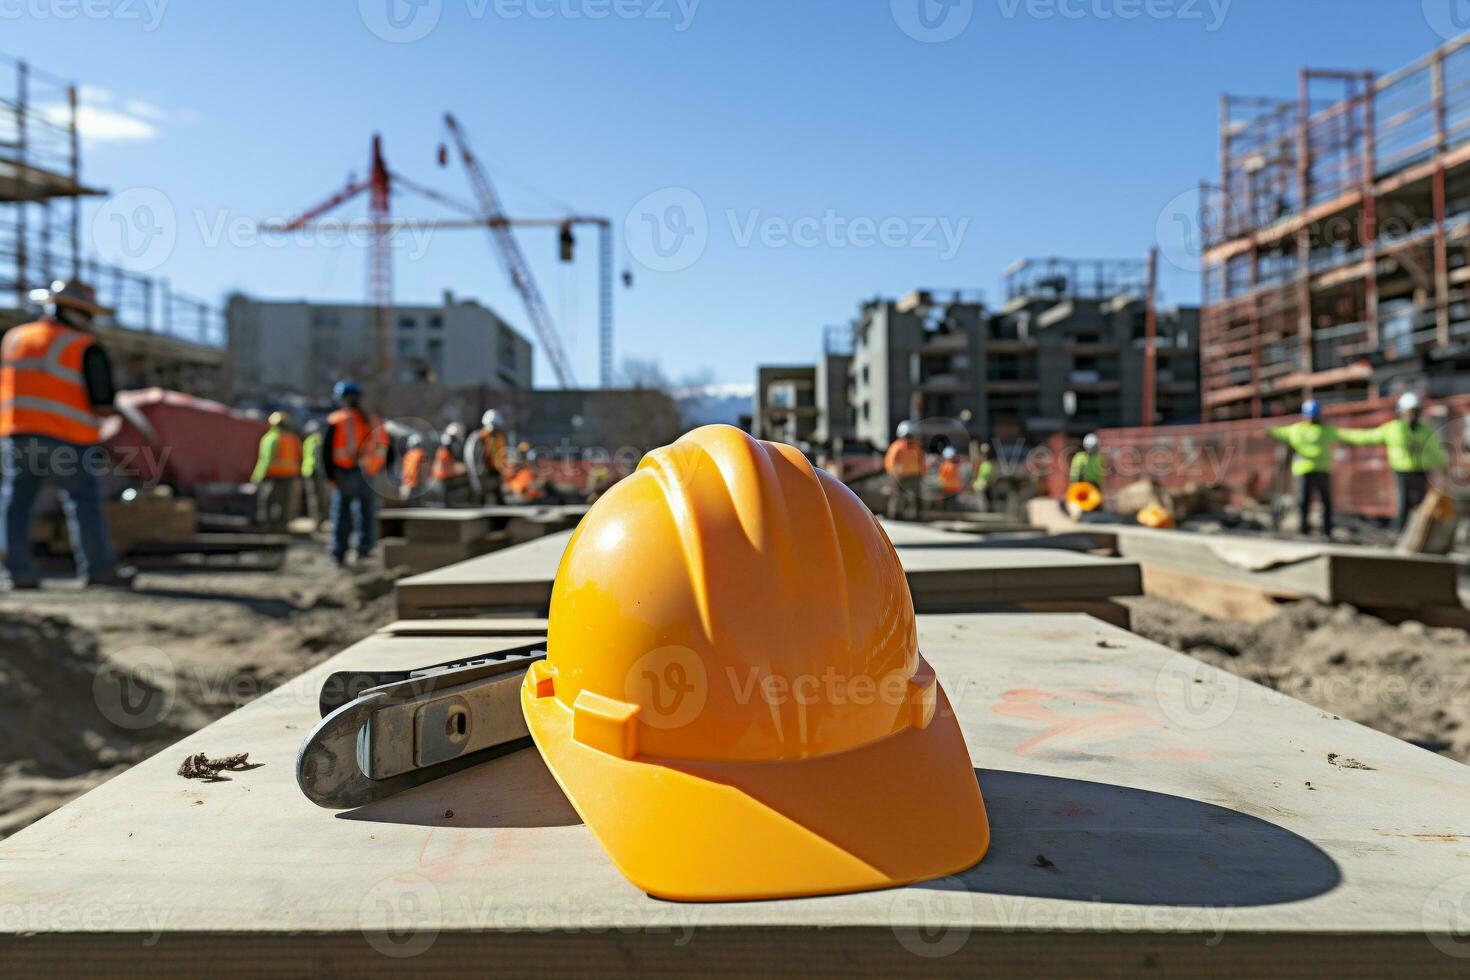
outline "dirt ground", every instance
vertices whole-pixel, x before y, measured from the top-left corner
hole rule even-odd
[[[0,838],[14,832],[100,782],[284,682],[392,620],[394,573],[373,565],[347,573],[334,567],[319,544],[304,542],[293,545],[283,568],[275,571],[197,570],[141,573],[136,591],[79,590],[68,580],[48,580],[41,591],[0,595]]]
[[[1327,711],[1470,764],[1470,634],[1461,629],[1431,628],[1410,620],[1396,627],[1347,605],[1334,607],[1310,601],[1293,603],[1262,624],[1217,621],[1191,608],[1150,596],[1123,600],[1132,610],[1134,632]]]

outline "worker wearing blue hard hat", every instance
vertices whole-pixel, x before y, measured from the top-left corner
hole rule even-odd
[[[1321,421],[1321,406],[1314,398],[1301,405],[1302,420],[1289,425],[1269,428],[1271,437],[1287,444],[1293,452],[1292,471],[1296,479],[1301,534],[1308,533],[1312,500],[1315,496],[1321,503],[1321,528],[1324,536],[1330,538],[1333,527],[1333,510],[1331,484],[1331,467],[1333,450],[1342,437],[1340,429]]]

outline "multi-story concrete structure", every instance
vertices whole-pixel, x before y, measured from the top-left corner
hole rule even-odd
[[[850,371],[853,436],[881,447],[889,442],[899,421],[912,418],[955,418],[977,432],[986,429],[981,391],[982,343],[986,311],[979,294],[958,292],[938,302],[933,291],[919,290],[897,301],[877,299],[865,303],[853,328],[853,351]]]
[[[1005,271],[1006,303],[990,321],[984,345],[985,417],[992,435],[1000,439],[1041,438],[1058,431],[1078,436],[1097,429],[1143,425],[1146,316],[1146,266],[1140,261],[1052,259],[1019,261]],[[1157,311],[1155,351],[1155,423],[1195,421],[1199,417],[1198,309],[1166,306]]]
[[[227,310],[236,393],[259,398],[326,391],[337,378],[369,375],[377,355],[372,308],[362,304],[317,304],[304,301],[259,300],[237,294],[229,298]],[[453,388],[529,388],[532,383],[532,348],[530,342],[489,309],[472,300],[459,300],[447,292],[442,306],[397,307],[393,312],[392,365],[396,381],[423,381]]]
[[[763,366],[758,368],[756,389],[753,397],[752,434],[758,438],[788,443],[794,445],[811,442],[816,430],[818,413],[816,392],[817,382],[817,368],[811,365],[793,366]]]
[[[1381,78],[1369,71],[1301,71],[1296,98],[1224,97],[1221,108],[1220,183],[1205,186],[1202,203],[1204,415],[1214,421],[1293,413],[1306,398],[1344,402],[1416,388],[1438,396],[1470,391],[1470,152],[1464,121],[1470,102],[1470,35],[1465,34],[1415,63]]]
[[[816,366],[760,368],[753,426],[765,437],[830,445],[835,437],[885,447],[901,420],[923,420],[928,434],[959,442],[966,438],[1037,441],[1058,432],[1079,436],[1093,430],[1143,424],[1146,346],[1145,265],[1137,262],[1048,259],[1019,261],[1006,272],[1006,304],[990,313],[977,293],[918,290],[897,301],[877,299],[862,304],[849,341],[830,330],[824,336],[823,356]],[[1185,422],[1199,419],[1198,309],[1166,307],[1157,309],[1155,351],[1155,423]],[[804,383],[808,377],[815,394],[812,410],[788,411],[786,401],[773,398],[783,384]],[[772,417],[791,429],[772,429]]]

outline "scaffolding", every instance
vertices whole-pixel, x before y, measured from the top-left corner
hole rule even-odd
[[[1146,262],[1120,259],[1078,259],[1050,257],[1021,259],[1004,270],[1005,295],[1007,303],[1018,300],[1109,299],[1125,295],[1143,295],[1146,289],[1147,273]]]
[[[31,316],[29,293],[58,279],[81,279],[97,288],[99,301],[117,312],[103,324],[215,348],[226,345],[224,313],[206,302],[173,290],[168,280],[132,272],[86,256],[82,251],[81,204],[84,198],[105,193],[82,183],[79,126],[79,98],[77,86],[18,60],[0,54],[0,327]]]
[[[1202,386],[1206,419],[1254,418],[1296,411],[1307,398],[1344,403],[1414,386],[1438,397],[1470,390],[1470,314],[1465,291],[1470,224],[1470,34],[1383,78],[1367,71],[1301,69],[1296,99],[1225,96],[1220,105],[1220,181],[1201,185],[1202,277]]]

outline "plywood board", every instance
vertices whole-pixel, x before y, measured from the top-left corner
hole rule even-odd
[[[546,506],[526,505],[497,505],[471,508],[391,508],[379,512],[380,538],[403,537],[414,543],[463,543],[477,540],[493,530],[505,528],[509,525],[541,524],[567,526],[575,524],[587,510],[587,505]]]
[[[910,544],[897,546],[918,612],[970,611],[998,604],[1035,601],[1091,601],[1141,594],[1141,573],[1136,563],[1070,552],[1020,548],[922,547],[971,541],[964,536],[911,525],[884,525]],[[544,616],[549,606],[553,579],[571,532],[562,533],[397,582],[398,613],[401,618],[474,617],[512,609]]]
[[[260,974],[469,971],[584,973],[682,972],[891,976],[911,971],[993,976],[1464,976],[1462,908],[1470,894],[1470,768],[1332,716],[1081,615],[921,616],[920,642],[957,712],[988,807],[993,846],[980,865],[950,878],[897,890],[786,901],[691,905],[652,900],[623,879],[565,800],[533,749],[513,754],[361,810],[338,815],[313,807],[294,786],[294,753],[316,716],[316,690],[331,669],[404,668],[522,643],[523,637],[446,640],[376,636],[105,784],[0,844],[0,972],[13,976],[231,971]],[[182,780],[174,771],[188,752],[248,752],[262,767],[214,785]]]
[[[1380,549],[1121,526],[1114,529],[1122,557],[1213,579],[1250,586],[1280,598],[1313,598],[1326,603],[1347,603],[1367,607],[1404,608],[1457,605],[1457,566],[1449,559],[1431,556],[1407,556]]]

